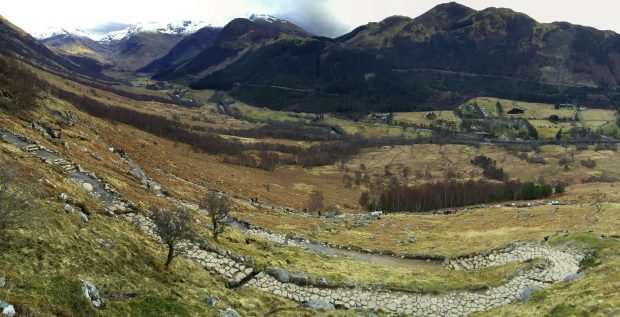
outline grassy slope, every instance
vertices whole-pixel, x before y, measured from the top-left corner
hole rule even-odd
[[[34,177],[47,179],[57,186],[48,188],[42,197],[42,216],[37,219],[43,227],[10,232],[2,242],[1,268],[8,281],[7,287],[0,289],[1,297],[49,315],[61,310],[68,315],[89,315],[94,312],[74,293],[79,290],[78,278],[90,278],[105,291],[137,291],[143,294],[131,301],[112,303],[103,315],[167,314],[176,315],[207,313],[202,301],[210,294],[223,294],[230,304],[245,315],[260,315],[275,309],[293,307],[292,303],[249,290],[232,292],[194,264],[179,259],[172,273],[161,272],[164,250],[133,231],[126,223],[96,215],[88,225],[75,216],[59,213],[60,205],[43,201],[53,199],[61,190],[88,201],[81,190],[21,152],[3,144],[2,156],[19,161]],[[529,164],[498,148],[484,147],[478,149],[460,146],[419,145],[368,150],[347,165],[351,172],[364,162],[372,173],[381,173],[387,164],[406,164],[421,170],[429,168],[435,180],[443,178],[446,171],[459,167],[466,173],[475,169],[468,163],[471,156],[482,153],[496,159],[512,175],[530,179],[542,174],[547,181],[564,180],[572,184],[564,199],[576,199],[579,205],[554,207],[544,206],[522,210],[509,209],[482,209],[446,217],[428,216],[389,216],[364,228],[347,228],[341,225],[328,223],[334,230],[332,234],[320,230],[321,221],[315,218],[303,218],[275,213],[258,213],[242,205],[236,213],[268,228],[302,234],[336,243],[403,253],[426,252],[458,255],[509,244],[516,240],[536,240],[564,229],[574,232],[594,230],[616,235],[619,222],[617,217],[618,199],[617,184],[577,184],[585,176],[600,173],[617,175],[618,157],[616,152],[591,150],[575,153],[576,162],[564,173],[556,162],[571,151],[560,147],[542,147],[540,154],[548,160],[548,165]],[[343,189],[341,181],[342,172],[335,166],[306,169],[291,167],[268,172],[224,164],[216,157],[193,151],[189,146],[161,139],[123,125],[112,124],[88,116],[62,101],[50,100],[48,104],[52,109],[75,112],[79,118],[77,126],[63,128],[63,138],[69,142],[69,149],[43,139],[36,132],[23,128],[24,122],[5,114],[0,115],[0,124],[33,138],[79,162],[85,169],[96,171],[130,198],[145,205],[166,206],[167,201],[156,198],[137,188],[137,181],[126,175],[127,169],[114,154],[107,152],[107,146],[121,147],[154,178],[176,195],[193,200],[205,191],[195,184],[203,184],[246,196],[300,208],[304,206],[308,192],[316,187],[325,193],[326,205],[337,203],[356,209],[355,202],[365,186]],[[310,255],[294,249],[280,249],[269,244],[246,245],[239,235],[233,232],[221,243],[239,253],[257,257],[261,265],[279,265],[291,270],[306,270],[313,274],[365,284],[384,282],[393,288],[442,292],[452,289],[473,289],[498,283],[501,273],[515,270],[513,266],[461,275],[457,273],[425,270],[399,270],[356,264],[352,271],[353,262]],[[131,101],[108,93],[97,91],[100,99],[150,111],[184,110],[155,103]],[[610,252],[599,271],[592,270],[592,281],[603,280],[602,274],[615,274],[608,264],[618,263],[617,256]],[[56,119],[41,110],[30,115],[32,120],[42,119],[53,126]],[[117,245],[107,249],[94,240],[99,237],[115,239]],[[579,166],[578,160],[594,158],[598,166],[592,170]],[[418,237],[418,243],[405,245],[397,242],[411,235]],[[589,203],[593,200],[605,200],[602,213]],[[103,162],[94,160],[89,154],[94,151],[104,158]],[[86,88],[70,82],[68,87],[87,92]],[[392,221],[396,228],[382,228],[381,224]],[[601,247],[602,254],[615,246],[606,244]],[[297,311],[285,310],[280,315],[301,314]],[[596,291],[601,286],[593,282],[587,285]]]

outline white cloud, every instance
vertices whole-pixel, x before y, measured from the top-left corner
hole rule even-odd
[[[215,25],[224,25],[231,19],[237,17],[246,17],[253,13],[263,13],[284,16],[316,32],[335,35],[371,21],[378,21],[392,15],[417,16],[443,1],[431,0],[177,0],[173,1],[145,0],[110,0],[102,1],[56,0],[3,0],[0,6],[0,14],[27,31],[35,32],[49,26],[57,26],[83,28],[91,28],[97,25],[109,22],[132,23],[140,21],[176,21],[184,19],[209,21]],[[490,6],[507,7],[525,13],[542,22],[563,21],[592,26],[601,29],[609,29],[620,32],[620,20],[616,17],[620,4],[617,0],[601,0],[579,1],[552,0],[462,0],[458,2],[476,9],[483,9]]]

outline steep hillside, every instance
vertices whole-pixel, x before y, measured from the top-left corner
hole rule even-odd
[[[66,32],[62,34],[57,34],[47,38],[40,40],[41,43],[58,54],[68,57],[75,57],[73,56],[89,58],[103,64],[109,62],[107,58],[109,51],[106,46],[89,38],[79,36]]]
[[[111,52],[110,58],[114,64],[125,70],[133,71],[141,68],[153,61],[167,54],[170,50],[173,47],[183,39],[183,35],[154,32],[139,32],[128,36],[118,41],[112,42],[109,44]]]
[[[526,15],[507,9],[493,8],[477,11],[455,3],[441,4],[418,18],[390,17],[378,23],[370,23],[334,40],[316,38],[313,42],[284,39],[269,43],[242,57],[226,68],[196,81],[191,87],[198,88],[233,89],[231,94],[248,102],[270,107],[315,111],[331,110],[336,111],[363,110],[393,111],[455,106],[470,96],[485,95],[544,102],[576,102],[604,106],[620,103],[620,96],[617,92],[620,81],[620,36],[615,33],[564,23],[541,24]]]
[[[103,75],[88,65],[82,65],[78,62],[63,57],[56,54],[28,34],[0,16],[0,54],[16,57],[30,64],[56,72],[60,72],[66,74],[78,75],[99,78],[103,78]]]
[[[189,35],[178,43],[164,56],[155,60],[139,70],[145,72],[165,72],[179,66],[189,60],[193,58],[205,49],[211,46],[215,41],[221,30],[220,28],[205,27],[192,34]]]
[[[160,79],[171,79],[186,75],[196,75],[202,73],[227,61],[231,61],[243,54],[246,50],[255,48],[267,42],[282,36],[307,37],[309,34],[297,26],[287,21],[267,19],[260,17],[255,17],[251,19],[244,19],[240,18],[232,20],[220,32],[215,40],[214,44],[208,47],[186,63],[177,68],[164,70],[156,74],[153,78]]]

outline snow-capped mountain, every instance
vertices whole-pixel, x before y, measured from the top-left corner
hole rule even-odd
[[[265,14],[252,14],[247,18],[250,20],[255,22],[258,21],[264,21],[272,23],[290,23],[290,22],[273,16]]]
[[[59,27],[49,27],[38,32],[31,34],[36,38],[40,40],[49,38],[54,36],[66,34],[82,37],[86,37],[99,42],[108,43],[120,40],[140,32],[146,32],[159,33],[173,35],[186,35],[191,34],[204,27],[211,24],[204,21],[196,21],[184,20],[176,22],[139,22],[122,29],[109,32],[102,32],[93,30]]]

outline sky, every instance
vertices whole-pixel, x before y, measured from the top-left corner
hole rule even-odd
[[[93,0],[0,0],[0,14],[18,26],[31,33],[41,32],[50,27],[59,27],[85,29],[113,30],[134,22],[171,22],[185,20],[206,21],[216,26],[222,26],[232,19],[238,17],[247,17],[253,13],[267,14],[286,19],[301,26],[311,33],[332,37],[341,35],[360,25],[381,20],[391,15],[400,15],[415,17],[427,11],[436,5],[448,1],[424,0],[165,0],[107,0],[103,1]],[[565,21],[620,33],[620,19],[617,15],[620,10],[620,1],[613,0],[462,0],[458,2],[478,10],[490,7],[506,7],[526,14],[541,22]]]

